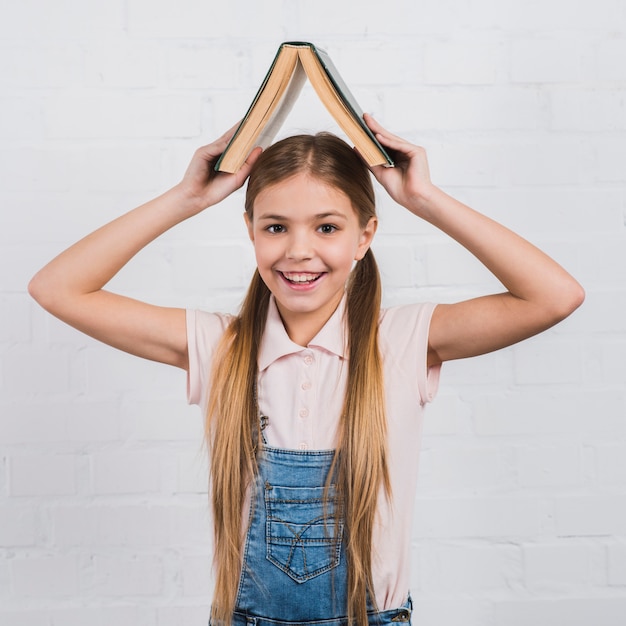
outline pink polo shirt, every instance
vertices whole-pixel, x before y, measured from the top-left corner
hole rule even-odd
[[[406,600],[410,577],[410,543],[424,407],[437,394],[440,366],[427,368],[428,329],[435,305],[428,303],[400,306],[381,310],[379,339],[383,362],[388,425],[389,468],[393,499],[390,505],[382,494],[379,503],[379,519],[374,535],[373,575],[377,602],[380,610],[398,607]],[[337,310],[308,346],[304,347],[290,341],[273,299],[270,303],[267,322],[259,356],[258,402],[261,413],[270,418],[264,433],[269,446],[281,448],[309,450],[333,449],[336,444],[337,429],[344,396],[347,371],[343,322],[345,297]],[[188,401],[206,410],[208,378],[213,355],[222,334],[232,318],[227,315],[187,310],[187,327],[189,356]]]

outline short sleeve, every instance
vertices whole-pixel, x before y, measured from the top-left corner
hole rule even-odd
[[[187,403],[198,405],[204,409],[207,405],[207,394],[208,380],[212,362],[216,349],[223,334],[232,319],[232,316],[212,313],[187,308],[186,315],[187,339],[189,362],[189,368],[187,378]]]
[[[433,401],[438,389],[441,365],[428,367],[427,363],[429,330],[433,312],[436,307],[435,303],[420,303],[389,308],[382,311],[381,315],[379,335],[381,339],[381,349],[389,371],[393,373],[393,379],[385,381],[388,392],[394,393],[394,387],[408,385],[415,387],[418,394],[417,400],[421,405]],[[407,391],[403,388],[402,395]]]

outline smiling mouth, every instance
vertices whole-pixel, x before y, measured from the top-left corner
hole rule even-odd
[[[287,281],[293,284],[298,285],[302,285],[311,284],[318,280],[324,273],[315,273],[293,272],[279,272],[283,277]]]

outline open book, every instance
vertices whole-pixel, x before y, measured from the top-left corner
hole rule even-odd
[[[286,42],[281,44],[270,68],[250,107],[227,147],[215,165],[215,170],[233,173],[237,171],[255,146],[268,147],[296,101],[307,77],[320,99],[365,160],[370,166],[377,165],[393,166],[392,159],[364,122],[362,111],[334,66],[327,53],[308,42]]]

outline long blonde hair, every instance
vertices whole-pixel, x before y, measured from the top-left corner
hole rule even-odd
[[[381,487],[389,497],[390,489],[387,461],[386,419],[382,367],[378,344],[378,320],[381,301],[380,277],[373,252],[369,250],[352,271],[347,287],[348,374],[337,445],[330,474],[335,477],[341,503],[340,513],[344,518],[346,555],[348,566],[348,605],[346,609],[350,623],[367,624],[367,598],[375,606],[372,576],[372,535]],[[212,615],[213,623],[230,624],[242,566],[243,507],[247,491],[257,471],[256,454],[260,434],[255,389],[258,370],[257,359],[271,294],[256,270],[239,314],[230,325],[222,340],[212,369],[210,399],[207,412],[206,435],[210,453],[211,496],[214,519],[216,578]],[[263,189],[303,172],[345,193],[350,198],[362,229],[375,214],[375,198],[370,174],[361,160],[344,141],[328,133],[293,136],[275,144],[262,153],[251,172],[247,187],[246,212],[252,220],[255,199]]]

